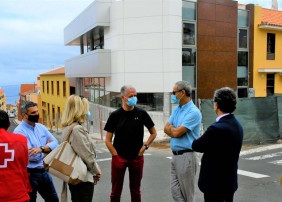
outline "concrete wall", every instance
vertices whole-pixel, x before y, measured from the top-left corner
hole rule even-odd
[[[182,0],[131,0],[129,1],[113,1],[110,10],[110,27],[106,27],[104,33],[105,45],[104,49],[111,49],[111,77],[106,79],[106,87],[107,91],[119,92],[121,86],[125,84],[130,84],[136,87],[138,92],[169,92],[176,81],[182,78],[182,22]]]

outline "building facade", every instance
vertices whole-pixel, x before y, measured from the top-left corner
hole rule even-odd
[[[70,46],[80,46],[80,55],[65,61],[66,77],[76,78],[77,84],[77,94],[87,97],[91,102],[111,107],[117,107],[121,105],[119,94],[121,86],[128,84],[134,85],[138,93],[138,105],[149,111],[158,111],[168,116],[171,111],[170,93],[175,82],[181,80],[189,81],[193,88],[193,100],[212,98],[214,90],[226,86],[236,89],[240,97],[248,97],[248,92],[252,87],[252,69],[250,65],[252,61],[252,41],[250,16],[252,7],[248,6],[238,6],[237,1],[225,0],[132,0],[124,1],[96,0],[90,5],[64,29],[64,44]]]
[[[20,107],[23,102],[28,101],[32,101],[29,99],[29,95],[34,93],[38,93],[38,88],[36,88],[36,85],[38,84],[21,84],[19,96],[20,96],[20,100],[19,98],[17,104],[18,111],[17,109],[18,113],[17,116],[19,121],[23,120],[22,119],[22,116],[20,111]],[[41,121],[41,120],[42,119],[38,120]]]
[[[56,69],[40,74],[40,88],[41,96],[42,110],[43,124],[49,127],[56,127],[61,128],[61,119],[62,115],[65,105],[65,103],[70,94],[75,94],[75,90],[74,87],[70,87],[69,79],[65,77],[65,67],[61,67]]]
[[[253,77],[255,92],[255,97],[262,97],[271,96],[277,94],[282,94],[282,11],[274,10],[270,9],[266,9],[259,6],[254,6],[254,63],[253,70],[254,74]]]
[[[0,89],[0,109],[6,111],[7,111],[6,108],[6,96],[3,89]]]

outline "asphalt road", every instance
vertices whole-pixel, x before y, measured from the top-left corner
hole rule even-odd
[[[251,150],[255,153],[247,154],[242,153],[239,163],[239,188],[235,194],[234,201],[243,202],[282,202],[282,188],[279,181],[282,173],[282,145],[273,145],[280,147],[275,149],[271,148],[265,151],[260,152]],[[170,157],[172,156],[169,148],[164,148],[160,149],[151,147],[146,153],[145,158],[144,171],[141,189],[142,195],[142,201],[147,202],[172,202],[170,191]],[[97,145],[98,158],[103,174],[102,179],[95,188],[93,201],[100,202],[105,202],[110,201],[111,184],[110,177],[111,156],[104,144],[101,143]],[[128,171],[126,174],[121,202],[130,202],[130,196],[128,180]],[[62,182],[54,176],[53,178],[59,195],[61,191]],[[203,195],[197,187],[196,194],[196,202],[204,202]],[[265,146],[262,148],[266,148],[269,146]],[[37,201],[43,201],[42,199]]]
[[[282,202],[282,188],[280,185],[280,176],[282,173],[282,144],[275,144],[273,145],[266,145],[242,151],[240,156],[238,176],[239,180],[239,188],[235,194],[234,201],[237,202]],[[170,192],[170,158],[172,155],[169,148],[154,148],[150,147],[145,154],[144,172],[141,189],[142,195],[142,201],[147,202],[171,202],[172,200]],[[99,164],[103,174],[101,180],[95,188],[93,201],[100,202],[106,202],[110,201],[111,183],[110,176],[111,156],[106,147],[103,143],[96,144]],[[128,180],[128,171],[125,178],[121,202],[130,202],[130,196]],[[54,176],[53,179],[58,195],[61,193],[62,181]],[[197,187],[196,194],[196,202],[203,202],[203,195]],[[13,122],[10,128],[11,133],[15,126]],[[38,195],[38,201],[40,202],[44,200]],[[70,202],[70,193],[68,196]]]
[[[14,122],[13,120],[15,119],[13,118],[8,119],[10,120],[11,124],[10,128],[7,130],[12,133],[16,127],[17,126]]]

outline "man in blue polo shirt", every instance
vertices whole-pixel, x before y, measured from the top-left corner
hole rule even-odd
[[[171,98],[174,103],[179,104],[174,110],[165,126],[164,131],[167,135],[171,137],[170,143],[173,154],[171,165],[171,190],[172,196],[174,201],[180,202],[194,202],[195,182],[196,182],[195,178],[198,165],[198,161],[196,153],[192,149],[192,142],[199,136],[200,132],[201,118],[202,118],[201,114],[199,110],[194,104],[190,97],[192,90],[191,85],[186,81],[178,81],[174,86]]]
[[[58,146],[58,142],[47,129],[43,124],[37,123],[39,118],[39,114],[37,104],[29,101],[27,101],[21,105],[20,109],[23,119],[20,125],[15,128],[14,133],[20,134],[26,136],[28,141],[29,159],[27,170],[30,174],[29,180],[32,188],[32,192],[30,194],[30,202],[35,202],[37,197],[37,191],[41,195],[43,199],[48,202],[59,202],[57,194],[50,175],[47,171],[44,170],[43,162],[44,154],[49,153]]]

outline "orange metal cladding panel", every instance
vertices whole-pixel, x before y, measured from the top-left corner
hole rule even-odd
[[[201,36],[216,36],[216,25],[215,27],[216,22],[215,21],[203,20],[198,20],[198,32],[201,33]]]
[[[198,0],[198,41],[197,46],[198,50],[197,57],[197,82],[198,98],[202,99],[213,98],[214,90],[226,86],[233,88],[236,88],[237,84],[237,2],[233,2],[230,0]]]

